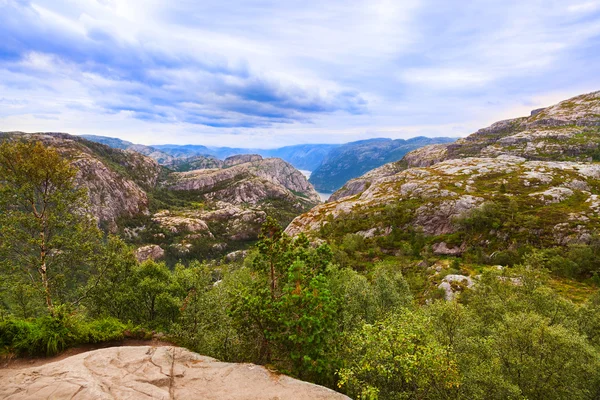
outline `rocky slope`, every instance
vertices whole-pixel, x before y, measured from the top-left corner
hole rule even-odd
[[[493,156],[504,154],[514,155],[536,160],[590,161],[595,160],[600,160],[598,149],[600,142],[600,91],[575,97],[544,109],[534,110],[529,117],[520,118],[498,122],[448,146],[447,158],[467,157],[472,155]]]
[[[203,193],[207,199],[224,201],[234,204],[257,204],[269,198],[286,199],[296,201],[297,206],[301,208],[307,204],[317,204],[321,201],[318,195],[302,173],[281,159],[264,159],[257,155],[247,155],[245,156],[236,156],[226,159],[222,169],[198,170],[181,173],[172,173],[166,185],[169,189],[177,191],[191,191]]]
[[[122,233],[130,242],[140,247],[140,258],[163,258],[169,263],[185,260],[218,258],[232,251],[243,250],[251,242],[257,239],[262,225],[268,216],[272,216],[285,226],[296,216],[320,203],[319,196],[301,173],[289,164],[279,159],[263,159],[258,155],[238,155],[226,159],[222,164],[222,168],[203,169],[184,172],[172,172],[166,175],[154,193],[155,205],[152,216],[130,220]]]
[[[498,123],[447,146],[429,146],[409,154],[401,161],[383,166],[349,182],[328,202],[295,219],[286,230],[291,235],[306,231],[318,237],[324,225],[335,225],[340,219],[356,220],[349,232],[370,236],[387,234],[393,229],[415,229],[431,237],[456,240],[465,238],[451,235],[458,233],[465,235],[464,220],[478,210],[480,215],[493,213],[488,205],[493,204],[496,209],[513,210],[506,215],[515,215],[515,221],[499,221],[496,227],[478,234],[483,243],[496,243],[500,246],[510,246],[512,241],[523,240],[533,244],[556,245],[588,242],[599,226],[600,164],[594,162],[600,141],[600,91],[571,99],[552,107],[534,112],[532,116]]]
[[[331,195],[328,201],[334,201],[344,197],[351,196],[360,193],[369,187],[373,180],[379,178],[393,175],[408,168],[429,166],[446,159],[448,144],[435,144],[425,146],[407,153],[401,160],[386,164],[378,168],[376,168],[357,178],[352,179],[345,183],[344,186]]]
[[[0,371],[0,397],[7,400],[34,399],[71,399],[75,400],[128,399],[178,399],[251,400],[255,399],[340,400],[349,398],[329,389],[273,373],[258,365],[224,363],[180,348],[167,346],[161,347],[142,346],[138,347],[115,347],[92,351],[38,367],[17,370],[5,369]]]
[[[156,185],[160,169],[159,165],[153,160],[135,152],[115,149],[66,134],[52,133],[27,134],[16,132],[2,134],[3,137],[16,137],[28,140],[38,140],[49,146],[53,147],[70,160],[72,165],[78,170],[77,179],[78,184],[87,189],[90,200],[92,213],[98,218],[100,224],[107,227],[112,231],[116,230],[118,219],[149,213],[149,201],[146,191],[152,188]]]
[[[429,145],[407,153],[402,160],[387,165],[382,169],[373,170],[363,176],[349,181],[339,190],[330,197],[331,201],[359,193],[367,187],[374,178],[390,175],[411,167],[425,167],[444,160],[474,156],[495,157],[501,155],[513,155],[532,160],[576,161],[600,161],[600,92],[594,92],[566,100],[550,107],[532,111],[530,116],[497,122],[489,127],[481,129],[467,137],[448,144]]]
[[[204,156],[200,155],[198,156],[193,156],[188,158],[176,159],[168,163],[164,163],[162,164],[177,172],[185,172],[200,169],[206,169],[223,168],[223,161],[220,160],[213,156]]]
[[[400,160],[407,152],[426,145],[450,142],[454,140],[449,138],[432,138],[419,137],[406,140],[399,139],[395,140],[387,139],[372,139],[349,143],[332,150],[317,169],[311,174],[310,181],[318,191],[327,192],[333,192],[339,189],[349,180],[360,176],[366,172],[390,162]]]
[[[211,157],[196,157],[180,168],[199,166],[215,168],[178,172],[173,172],[159,165],[156,161],[131,150],[115,149],[102,144],[66,134],[50,133],[31,134],[19,133],[4,133],[0,137],[17,137],[27,140],[38,140],[55,148],[68,159],[77,170],[77,183],[88,190],[93,215],[97,216],[100,226],[114,233],[118,233],[130,243],[139,248],[139,259],[165,259],[171,264],[180,259],[219,257],[230,251],[241,250],[248,246],[248,242],[257,239],[262,224],[269,214],[285,225],[296,216],[320,202],[318,195],[302,174],[290,165],[279,159],[264,159],[257,155],[241,155],[230,157],[223,162]]]

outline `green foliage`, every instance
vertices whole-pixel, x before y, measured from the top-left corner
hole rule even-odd
[[[232,311],[232,316],[239,330],[248,338],[259,337],[257,357],[259,361],[266,363],[275,363],[282,369],[300,377],[323,381],[332,377],[334,367],[328,357],[336,335],[335,326],[336,299],[332,296],[327,277],[332,254],[328,247],[311,248],[307,239],[301,236],[293,240],[282,233],[281,229],[273,219],[269,219],[263,227],[261,240],[257,245],[258,254],[253,260],[249,276],[251,280],[236,288]]]
[[[340,379],[339,386],[358,399],[406,399],[413,398],[442,399],[452,397],[457,390],[460,383],[457,365],[453,358],[442,345],[435,340],[430,318],[416,312],[404,312],[389,317],[374,324],[364,324],[360,330],[349,335],[346,351],[348,361],[346,366],[339,371]]]
[[[67,348],[78,344],[95,343],[119,340],[123,339],[128,326],[115,319],[109,318],[88,321],[75,314],[69,313],[65,307],[58,307],[54,315],[49,315],[33,320],[26,320],[13,318],[0,322],[0,353],[5,352],[21,355],[38,356],[42,355],[47,356],[55,355]]]
[[[25,302],[24,295],[35,293],[38,299],[43,299],[48,310],[52,312],[55,304],[78,301],[77,286],[86,282],[90,274],[97,273],[94,257],[99,248],[101,235],[92,216],[87,213],[87,197],[85,191],[75,187],[74,179],[76,172],[56,150],[46,147],[39,142],[4,141],[0,146],[0,269],[11,283],[8,293],[9,306],[18,310],[24,316],[39,315],[39,304],[35,302]]]

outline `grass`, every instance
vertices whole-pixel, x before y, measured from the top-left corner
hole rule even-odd
[[[555,277],[548,282],[548,286],[550,287],[560,295],[576,303],[583,303],[589,299],[594,294],[598,291],[598,287],[592,284],[574,280],[567,278],[561,278]]]

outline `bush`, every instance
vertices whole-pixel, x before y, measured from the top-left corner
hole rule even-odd
[[[122,340],[128,330],[126,325],[113,318],[106,318],[97,320],[87,321],[59,310],[55,316],[46,316],[33,320],[9,319],[0,323],[0,345],[3,352],[15,354],[21,356],[25,355],[32,356],[52,356],[70,347],[80,344]]]

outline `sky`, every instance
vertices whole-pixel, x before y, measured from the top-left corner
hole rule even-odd
[[[38,0],[0,0],[0,131],[47,131],[110,136],[144,144],[200,144],[218,146],[266,148],[305,143],[341,143],[373,137],[408,138],[418,136],[465,136],[496,121],[530,114],[531,109],[543,107],[579,94],[600,90],[600,0],[219,0]]]

